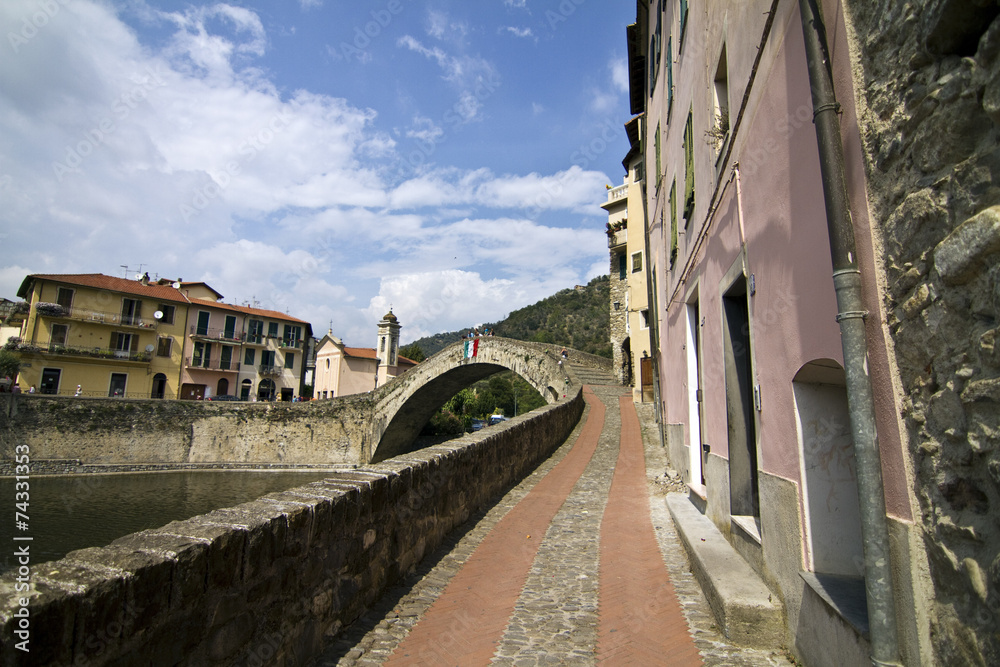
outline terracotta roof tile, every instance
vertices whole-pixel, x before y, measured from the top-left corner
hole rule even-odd
[[[371,348],[366,348],[346,347],[345,345],[344,350],[346,355],[361,358],[374,359],[377,358],[375,349]]]
[[[31,274],[25,278],[18,295],[26,294],[28,281],[39,280],[112,291],[168,301],[187,303],[185,297],[175,289],[169,286],[158,285],[154,283],[144,285],[139,281],[109,276],[102,274]]]
[[[25,278],[18,293],[22,298],[26,295],[29,281],[42,280],[70,285],[100,289],[165,301],[196,304],[202,306],[234,311],[267,318],[309,325],[307,321],[277,311],[240,306],[204,299],[188,298],[178,290],[169,285],[163,285],[152,282],[146,285],[134,280],[109,276],[99,274],[31,274]],[[204,285],[209,289],[213,289],[204,283],[185,283]]]

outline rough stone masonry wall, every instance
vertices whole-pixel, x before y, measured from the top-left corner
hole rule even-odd
[[[862,135],[866,147],[870,206],[883,243],[887,291],[885,295],[904,400],[902,415],[908,435],[933,588],[931,626],[936,665],[1000,665],[1000,392],[1000,60],[1000,7],[995,0],[846,0],[855,45],[855,81]]]
[[[623,384],[632,384],[632,378],[626,377],[628,361],[623,352],[622,345],[628,336],[627,323],[627,310],[628,280],[619,278],[619,252],[611,252],[610,285],[610,302],[608,306],[610,313],[610,336],[611,340],[613,373],[616,379]],[[614,303],[619,303],[619,309],[614,308]]]
[[[333,635],[355,619],[391,585],[439,545],[446,534],[522,478],[569,435],[583,411],[583,398],[581,394],[476,434],[353,471],[333,474],[326,480],[117,540],[107,547],[74,551],[62,560],[33,567],[29,605],[31,652],[26,655],[14,649],[19,595],[7,576],[0,583],[0,665],[283,665],[304,664]]]
[[[43,396],[0,394],[0,461],[13,459],[15,444],[29,444],[32,459],[79,459],[83,464],[120,463],[351,463],[362,463],[362,445],[369,436],[369,424],[373,406],[369,395],[348,396],[332,400],[303,403],[226,403]]]

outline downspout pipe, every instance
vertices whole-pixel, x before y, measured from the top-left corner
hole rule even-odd
[[[864,547],[865,579],[872,664],[877,667],[898,665],[898,645],[886,509],[875,418],[875,410],[871,380],[868,373],[865,311],[844,167],[844,160],[839,118],[840,107],[836,100],[825,25],[817,0],[799,0],[814,114],[833,268],[833,278],[836,294],[845,370],[848,404],[857,470],[857,480]]]

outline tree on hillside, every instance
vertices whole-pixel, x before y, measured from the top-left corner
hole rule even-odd
[[[427,357],[422,349],[416,342],[400,347],[399,351],[399,355],[406,358],[419,363],[425,360]]]
[[[612,354],[610,339],[610,276],[605,275],[594,278],[584,287],[561,290],[555,294],[532,305],[511,312],[503,320],[493,323],[483,323],[485,327],[493,330],[497,335],[518,340],[551,343],[610,358]],[[414,341],[428,354],[433,354],[463,337],[469,330],[465,329],[461,331],[433,335]]]

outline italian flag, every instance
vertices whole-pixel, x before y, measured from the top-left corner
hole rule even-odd
[[[463,357],[467,359],[472,358],[476,356],[478,351],[479,338],[464,341],[464,352]]]

